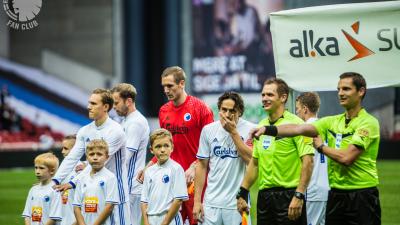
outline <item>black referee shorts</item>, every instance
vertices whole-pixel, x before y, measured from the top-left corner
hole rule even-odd
[[[329,193],[328,198],[326,213],[326,225],[381,225],[381,212],[378,189],[375,187],[371,188],[352,190],[347,190],[331,189]]]
[[[291,189],[281,188],[272,188],[259,191],[258,195],[257,206],[257,224],[262,225],[307,225],[306,216],[306,209],[305,200],[302,209],[302,214],[300,218],[294,221],[288,219],[288,209],[291,201],[294,195],[295,188]]]

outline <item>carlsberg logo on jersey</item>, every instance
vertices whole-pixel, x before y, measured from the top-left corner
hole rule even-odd
[[[223,159],[228,157],[229,158],[238,158],[238,155],[237,150],[221,146],[215,146],[213,149],[214,155]]]

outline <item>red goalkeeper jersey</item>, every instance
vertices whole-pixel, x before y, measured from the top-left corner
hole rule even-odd
[[[171,158],[180,164],[185,171],[196,159],[196,155],[198,150],[200,134],[203,127],[213,121],[213,114],[211,109],[201,100],[195,97],[188,95],[184,103],[178,106],[174,106],[173,102],[170,101],[161,107],[159,113],[159,119],[160,127],[168,130],[172,133],[173,137],[174,149],[171,155]]]

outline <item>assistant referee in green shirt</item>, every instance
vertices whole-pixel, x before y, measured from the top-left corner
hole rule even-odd
[[[379,182],[376,165],[376,159],[378,154],[380,137],[379,123],[376,118],[371,115],[361,106],[362,100],[366,93],[366,82],[362,75],[352,72],[348,72],[341,75],[338,85],[338,95],[340,104],[345,109],[345,113],[333,116],[324,117],[312,124],[295,125],[297,124],[277,126],[266,126],[259,129],[253,135],[257,137],[262,134],[287,137],[291,136],[302,135],[313,137],[319,135],[329,144],[325,145],[320,137],[314,138],[314,145],[317,150],[330,158],[328,165],[328,174],[331,190],[328,197],[326,221],[326,225],[344,225],[349,224],[372,225],[381,225],[381,211],[378,191],[377,186]]]

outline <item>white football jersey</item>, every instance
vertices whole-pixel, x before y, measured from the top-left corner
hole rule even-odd
[[[74,195],[75,189],[69,189],[61,193],[62,205],[61,203],[62,209],[62,218],[61,225],[69,225],[73,224],[76,220],[76,219],[74,215],[73,206],[72,204],[74,199]],[[80,170],[79,173],[75,172],[75,167],[79,165],[84,164],[83,162],[78,162],[78,163],[71,172],[62,182],[64,185],[64,183],[68,183],[70,181],[79,174]]]
[[[328,193],[330,189],[329,186],[328,176],[327,169],[327,162],[328,158],[324,155],[315,150],[314,155],[314,166],[311,178],[307,189],[306,196],[307,201],[327,201],[328,197]],[[311,123],[317,120],[317,118],[311,118],[306,121],[306,123]]]
[[[39,184],[32,187],[29,192],[26,202],[22,217],[29,217],[32,225],[44,225],[50,219],[56,220],[58,225],[62,217],[61,200],[61,196],[59,192],[56,192],[52,187],[54,183],[50,182],[46,185]]]
[[[106,168],[102,168],[102,169],[93,175],[87,174],[81,177],[75,191],[74,200],[73,205],[81,208],[81,212],[83,217],[86,224],[93,224],[105,207],[105,204],[108,203],[115,205],[119,204],[119,200],[117,184],[117,179],[115,175]],[[117,213],[113,210],[113,212],[107,219],[104,225],[111,225],[113,220],[113,213]]]
[[[126,135],[126,160],[128,171],[128,188],[130,194],[136,194],[140,195],[142,186],[136,179],[139,171],[143,170],[145,164],[147,149],[149,138],[150,130],[147,119],[137,110],[131,113],[125,118],[121,124]]]
[[[209,159],[209,169],[206,189],[204,199],[204,205],[212,207],[230,209],[236,209],[236,195],[244,176],[246,168],[246,164],[240,157],[236,147],[230,135],[222,126],[220,121],[216,121],[205,126],[201,132],[199,149],[197,154],[197,158],[202,159]],[[247,142],[249,133],[251,129],[256,127],[257,125],[240,118],[237,125],[237,130],[244,141]]]
[[[145,171],[144,179],[141,197],[141,202],[148,204],[147,213],[149,215],[157,215],[162,214],[168,211],[174,199],[178,199],[187,200],[188,198],[187,188],[183,168],[176,162],[170,159],[161,165],[157,163],[150,167]]]
[[[129,195],[127,183],[127,170],[125,162],[126,151],[125,150],[125,135],[120,124],[119,124],[110,118],[109,118],[100,126],[96,126],[94,121],[80,129],[77,134],[76,142],[67,157],[62,162],[53,179],[57,180],[59,182],[65,178],[74,168],[77,163],[85,153],[86,147],[91,140],[98,139],[102,139],[107,142],[109,149],[109,157],[105,164],[105,167],[112,172],[117,177],[118,185],[119,201],[122,203],[129,201]],[[91,171],[91,167],[87,166],[80,174],[73,179],[73,183],[77,183],[81,176],[87,174]]]

